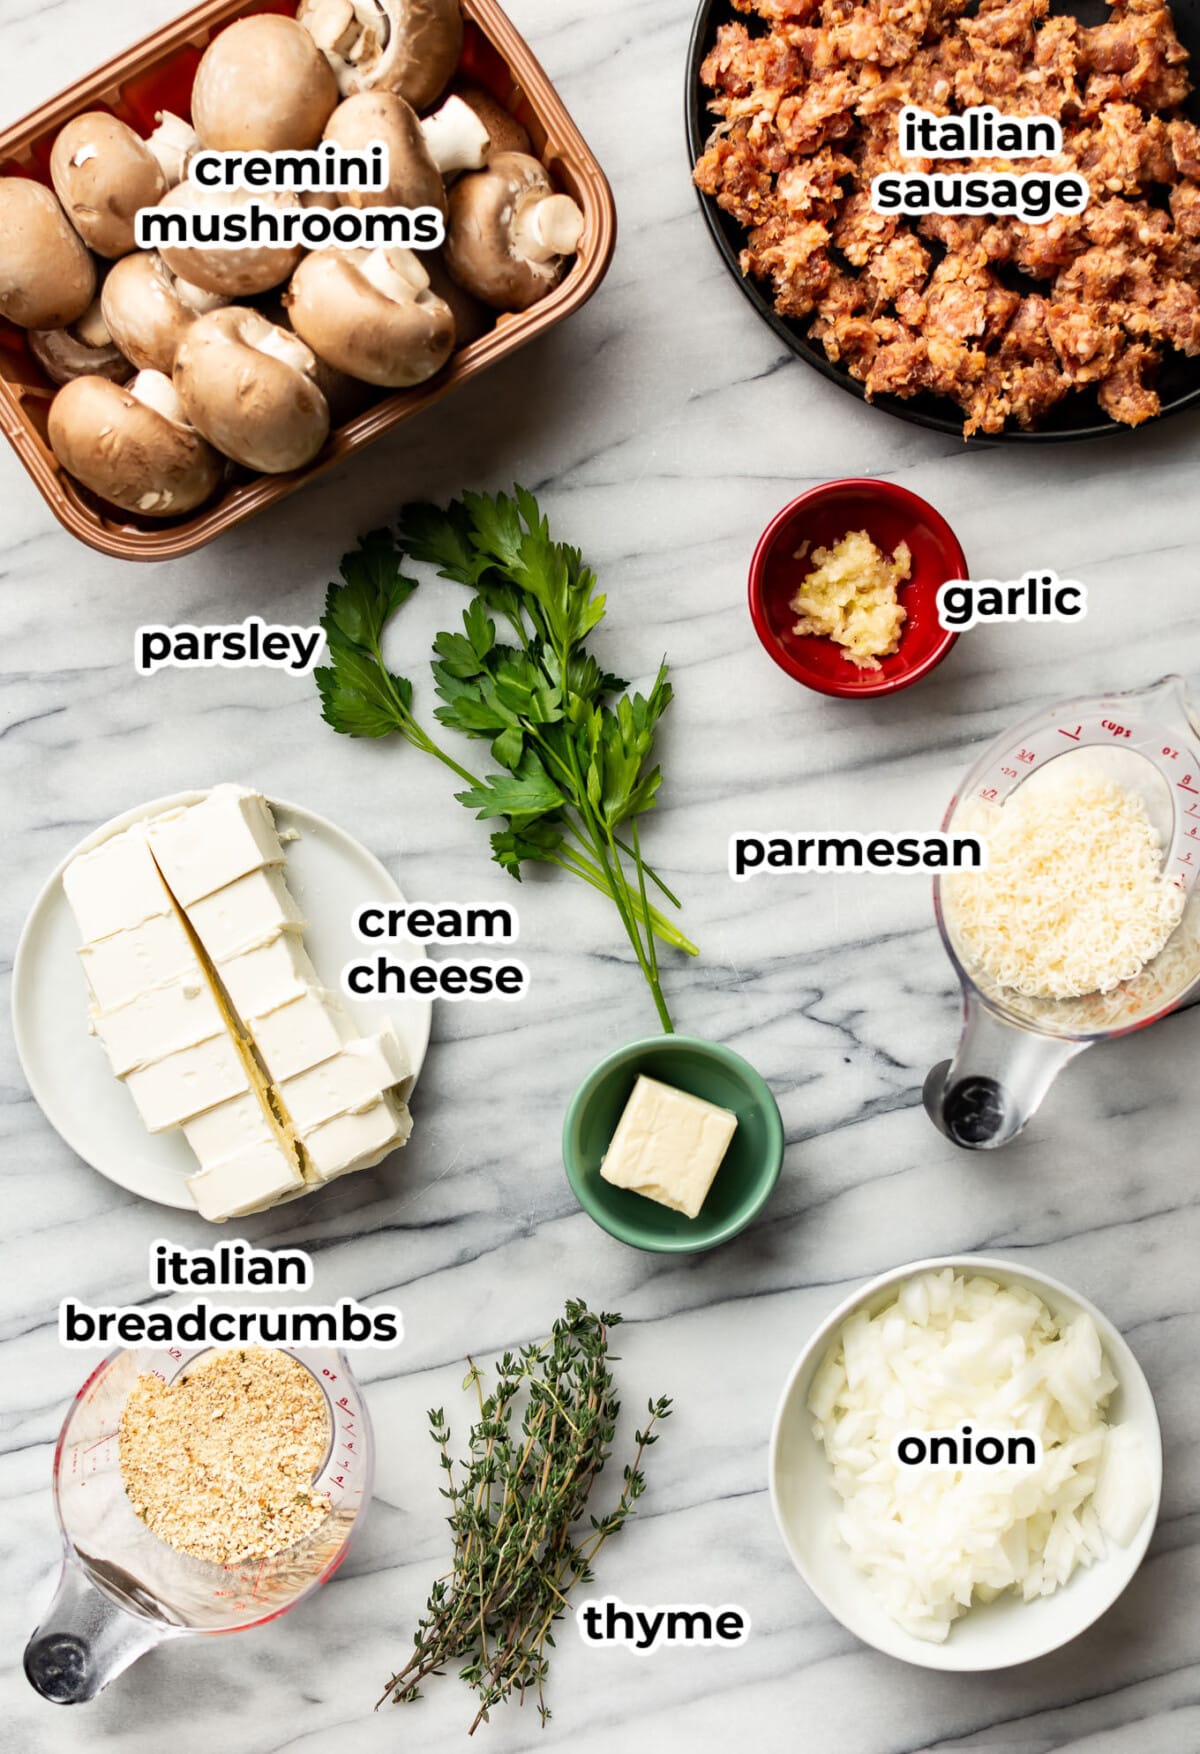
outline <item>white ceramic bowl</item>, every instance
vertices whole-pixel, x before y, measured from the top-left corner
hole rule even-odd
[[[1035,1660],[1078,1636],[1116,1601],[1140,1566],[1157,1520],[1162,1488],[1162,1440],[1151,1391],[1137,1360],[1117,1329],[1098,1309],[1060,1282],[1003,1258],[966,1256],[924,1260],[899,1267],[871,1281],[837,1307],[808,1342],[792,1370],[777,1412],[770,1445],[770,1493],[778,1526],[793,1561],[806,1583],[832,1615],[864,1642],[901,1661],[947,1672],[993,1670]],[[1105,1559],[1076,1570],[1069,1583],[1051,1595],[1026,1604],[1014,1593],[974,1607],[954,1623],[944,1644],[933,1644],[912,1636],[889,1617],[835,1533],[834,1520],[840,1505],[823,1448],[814,1435],[807,1400],[813,1379],[847,1317],[864,1306],[874,1313],[894,1299],[900,1283],[919,1272],[946,1268],[987,1276],[1034,1291],[1056,1316],[1068,1318],[1084,1311],[1092,1317],[1118,1386],[1109,1403],[1109,1423],[1131,1422],[1140,1433],[1151,1478],[1153,1501],[1129,1546],[1110,1544]]]

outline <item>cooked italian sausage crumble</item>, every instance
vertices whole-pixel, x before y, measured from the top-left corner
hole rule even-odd
[[[1091,387],[1112,420],[1136,426],[1160,412],[1155,376],[1166,352],[1200,355],[1200,130],[1180,112],[1192,84],[1170,10],[1159,0],[1125,0],[1093,29],[1050,9],[1045,0],[919,0],[732,0],[757,22],[723,24],[700,73],[719,121],[695,170],[696,184],[747,229],[742,271],[768,283],[780,314],[808,321],[808,333],[874,395],[950,397],[963,411],[965,435],[997,433],[1008,423],[1032,429],[1069,393]],[[884,216],[871,209],[870,181],[879,174],[968,170],[1081,173],[1091,189],[1086,211],[1029,224],[1010,217]],[[898,116],[906,104],[943,116],[987,104],[1008,115],[1048,115],[1063,126],[1063,152],[1049,159],[959,161],[903,158],[898,148]]]

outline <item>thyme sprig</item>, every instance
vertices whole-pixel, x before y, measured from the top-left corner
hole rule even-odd
[[[478,1415],[470,1431],[468,1454],[456,1469],[444,1409],[429,1411],[430,1432],[438,1451],[453,1540],[452,1570],[433,1585],[406,1665],[390,1679],[378,1703],[418,1700],[422,1681],[454,1663],[479,1700],[471,1735],[497,1705],[515,1696],[521,1704],[532,1693],[543,1725],[552,1716],[544,1694],[554,1627],[568,1608],[572,1587],[593,1581],[593,1562],[604,1544],[623,1528],[645,1490],[643,1461],[672,1405],[668,1398],[651,1400],[615,1505],[602,1517],[587,1513],[590,1493],[610,1456],[620,1410],[610,1369],[609,1334],[622,1317],[592,1312],[581,1301],[569,1301],[549,1340],[506,1353],[497,1363],[495,1386],[486,1393],[483,1374],[472,1360],[463,1388],[475,1393]]]

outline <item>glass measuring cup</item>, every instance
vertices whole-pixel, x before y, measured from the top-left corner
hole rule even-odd
[[[964,1024],[957,1055],[931,1069],[924,1088],[925,1107],[940,1130],[964,1149],[991,1149],[1011,1141],[1032,1117],[1062,1067],[1094,1043],[1144,1028],[1177,1008],[1200,988],[1200,730],[1181,678],[1170,675],[1146,690],[1078,699],[1040,711],[997,738],[970,769],[943,823],[947,833],[967,833],[980,806],[1002,804],[1053,766],[1057,777],[1064,762],[1081,763],[1140,795],[1162,842],[1162,872],[1179,883],[1186,898],[1180,923],[1158,956],[1110,993],[1065,1000],[1026,997],[988,981],[955,931],[954,910],[943,877],[935,879],[935,910],[941,937],[963,988]]]
[[[227,1347],[120,1350],[105,1359],[78,1392],[61,1431],[54,1459],[53,1490],[63,1545],[62,1569],[55,1599],[25,1648],[26,1677],[42,1696],[62,1705],[90,1700],[148,1649],[173,1638],[244,1630],[263,1624],[296,1606],[336,1572],[370,1499],[373,1464],[372,1432],[362,1395],[343,1354],[333,1349],[283,1348],[309,1370],[325,1397],[330,1419],[330,1446],[312,1485],[331,1500],[331,1513],[311,1536],[273,1558],[225,1568],[184,1555],[153,1535],[134,1512],[123,1487],[118,1456],[118,1430],[122,1409],[138,1375],[152,1371],[171,1382],[204,1355]]]

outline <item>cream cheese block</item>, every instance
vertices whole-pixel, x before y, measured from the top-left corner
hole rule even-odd
[[[268,804],[261,795],[234,785],[219,785],[200,802],[172,810],[150,820],[145,827],[150,850],[177,904],[183,909],[264,866],[281,866],[285,857]]]
[[[83,945],[91,945],[172,911],[171,899],[139,827],[116,836],[72,860],[62,875],[64,889],[80,930]]]
[[[226,1032],[226,1025],[211,985],[196,964],[194,971],[171,983],[152,988],[113,1010],[92,1012],[92,1028],[107,1051],[114,1073],[119,1077],[164,1058],[178,1050],[191,1047]]]
[[[106,1011],[118,1008],[158,985],[169,983],[200,969],[196,955],[183,924],[174,912],[167,912],[80,948],[78,953],[97,1009]]]
[[[246,1018],[271,1080],[280,1083],[330,1058],[358,1035],[353,1020],[336,994],[317,987],[306,988],[300,996],[262,1016]]]
[[[411,1073],[411,1066],[399,1040],[390,1026],[374,1036],[349,1041],[333,1056],[280,1084],[280,1097],[295,1126],[302,1132],[342,1114],[372,1106],[385,1091],[402,1083]]]
[[[211,1167],[255,1145],[276,1141],[277,1134],[256,1091],[249,1089],[183,1122],[182,1131],[202,1167]]]
[[[370,1107],[338,1116],[305,1132],[302,1138],[310,1174],[323,1183],[354,1171],[376,1165],[394,1149],[407,1142],[412,1130],[411,1117],[407,1106],[390,1093],[385,1093]]]
[[[124,1081],[149,1132],[154,1133],[170,1130],[213,1107],[254,1088],[237,1045],[228,1031],[201,1043],[177,1051],[152,1064],[131,1072]]]
[[[636,1192],[692,1219],[698,1216],[737,1127],[736,1114],[644,1075],[639,1075],[601,1166],[601,1177],[612,1184]]]
[[[247,1146],[237,1154],[213,1164],[188,1178],[187,1184],[202,1216],[212,1222],[219,1222],[267,1209],[281,1199],[304,1190],[305,1183],[294,1161],[276,1140],[270,1140]]]
[[[187,908],[187,919],[208,956],[219,965],[256,946],[264,944],[283,931],[301,932],[307,922],[289,891],[282,870],[270,866],[244,876]]]
[[[218,964],[218,973],[235,1011],[245,1020],[261,1017],[302,996],[311,988],[320,987],[319,977],[297,932],[281,930],[276,936]]]

